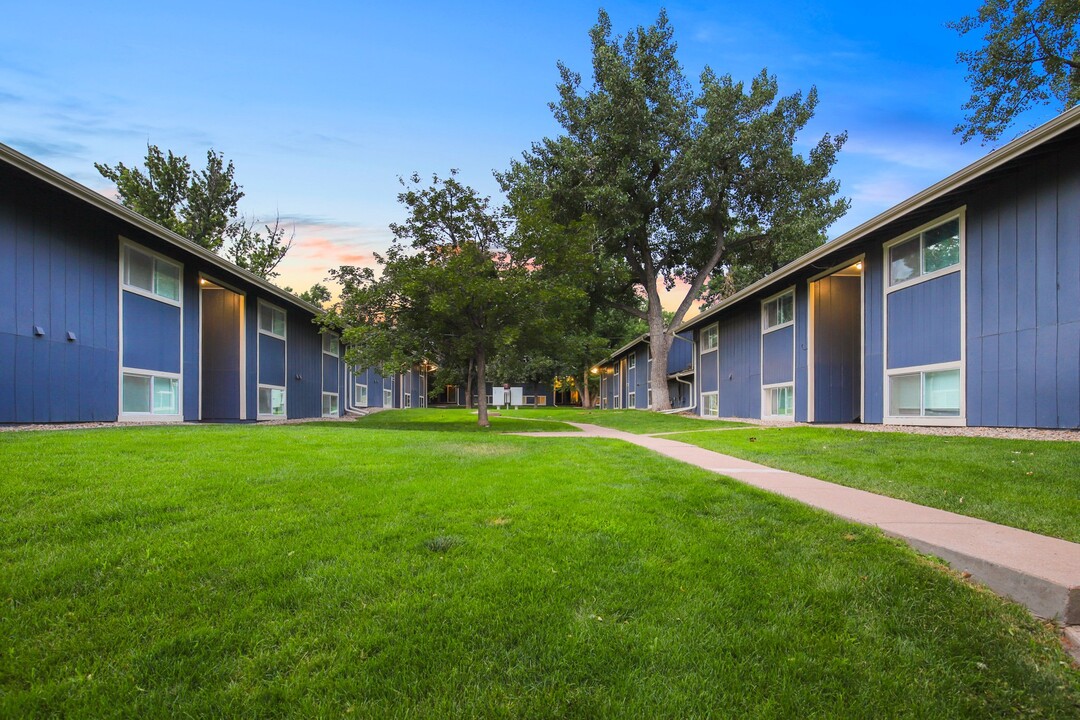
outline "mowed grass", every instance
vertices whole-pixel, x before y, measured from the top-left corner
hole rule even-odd
[[[500,433],[515,432],[574,431],[578,429],[562,422],[537,422],[526,417],[521,418],[511,417],[509,413],[493,409],[489,411],[489,427],[478,426],[478,418],[476,410],[451,408],[445,409],[427,409],[415,408],[406,410],[388,410],[375,412],[357,420],[367,429],[452,432]]]
[[[792,427],[786,428],[758,428],[718,433],[691,433],[672,435],[672,439],[812,477],[1080,543],[1080,443],[923,435],[887,432],[868,432],[830,428]]]
[[[510,437],[481,432],[386,430],[371,426],[374,416],[362,422],[266,427],[214,426],[0,434],[0,717],[581,717],[1075,717],[1080,707],[1080,679],[1051,632],[1016,606],[960,581],[937,564],[872,531],[615,441]]]
[[[587,423],[637,434],[646,434],[700,430],[713,430],[729,427],[747,427],[744,423],[703,419],[679,414],[666,415],[661,413],[638,410],[587,409],[569,407],[565,408],[526,408],[502,411],[507,418],[529,418],[568,422]]]

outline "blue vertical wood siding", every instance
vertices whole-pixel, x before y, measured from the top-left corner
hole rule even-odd
[[[288,359],[287,410],[289,418],[318,417],[322,415],[322,340],[311,320],[311,315],[290,309],[287,314],[287,353]]]
[[[181,341],[180,308],[139,295],[125,291],[123,303],[123,362],[125,367],[173,373],[181,373]]]
[[[286,372],[285,359],[286,341],[259,333],[258,338],[258,383],[281,386],[286,386]]]
[[[961,342],[960,273],[956,272],[889,293],[887,307],[888,365],[890,369],[957,361],[961,360]]]
[[[59,422],[116,420],[118,405],[118,239],[100,219],[84,217],[77,203],[41,184],[15,175],[9,168],[0,169],[0,422]],[[34,327],[40,326],[45,334],[36,337]]]
[[[724,417],[758,418],[761,412],[760,313],[758,302],[753,301],[724,314],[719,323],[719,344],[718,361],[720,382],[719,403],[719,414]]]
[[[813,285],[814,394],[814,422],[851,422],[860,417],[862,348],[861,337],[861,295],[862,285],[860,277],[832,275],[816,281]]]
[[[882,248],[879,244],[864,245],[863,280],[864,323],[863,328],[863,423],[881,423],[883,419],[884,337],[884,304],[883,297],[884,269]]]
[[[1080,144],[1074,138],[1022,167],[1004,171],[968,200],[966,248],[967,361],[966,376],[966,412],[968,425],[1073,428],[1080,426],[1080,340]]]
[[[762,370],[762,384],[767,385],[777,383],[793,382],[795,378],[794,371],[794,346],[795,328],[793,324],[783,328],[766,333],[762,337],[762,351],[763,355]]]
[[[808,368],[809,286],[807,282],[798,282],[795,289],[795,296],[794,355],[795,390],[794,395],[794,420],[804,422],[808,419]]]
[[[323,386],[322,388],[323,392],[332,393],[338,393],[340,385],[338,379],[338,359],[328,354],[323,354],[322,359]]]

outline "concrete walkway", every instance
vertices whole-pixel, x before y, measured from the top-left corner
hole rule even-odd
[[[1039,617],[1054,619],[1067,625],[1080,625],[1080,544],[1045,536],[840,485],[746,461],[664,437],[639,435],[583,423],[569,423],[583,432],[512,433],[521,436],[549,437],[608,438],[622,440],[750,485],[803,502],[855,522],[877,526],[887,534],[901,538],[920,551],[947,560],[955,570],[965,572],[998,593],[1023,604]]]

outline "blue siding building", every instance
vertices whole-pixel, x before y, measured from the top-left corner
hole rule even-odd
[[[344,412],[345,370],[337,337],[320,333],[313,320],[321,310],[7,147],[0,144],[0,423],[46,423],[99,421],[230,421],[337,416]]]
[[[599,403],[601,408],[614,409],[648,409],[652,404],[652,386],[650,377],[653,360],[648,335],[642,335],[614,352],[595,366],[594,370],[600,377]],[[673,408],[691,409],[694,398],[694,347],[691,333],[679,333],[673,339],[668,357],[667,386]]]
[[[679,330],[692,336],[696,361],[696,409],[700,414],[727,417],[792,419],[796,421],[1063,428],[1080,428],[1080,107],[1063,114],[840,237],[816,249],[688,321]],[[624,369],[604,398],[610,408],[626,390]]]

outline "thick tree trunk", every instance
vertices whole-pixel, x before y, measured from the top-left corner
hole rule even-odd
[[[484,350],[480,347],[476,352],[476,367],[478,391],[478,425],[481,427],[489,427],[488,410],[486,396],[486,359]]]
[[[667,382],[668,355],[672,344],[673,332],[666,327],[658,294],[654,286],[650,291],[647,315],[652,362],[650,370],[650,375],[652,395],[652,402],[649,407],[650,410],[666,410],[671,409],[671,405]]]
[[[590,385],[590,368],[587,366],[583,374],[583,385],[581,394],[582,407],[587,409],[591,408]]]
[[[474,367],[473,360],[470,359],[467,372],[466,389],[466,408],[471,410],[473,406],[472,403],[472,395],[473,379]]]

